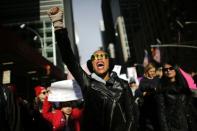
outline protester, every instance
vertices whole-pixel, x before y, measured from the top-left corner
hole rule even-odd
[[[48,97],[46,97],[44,102],[43,105],[43,113],[42,111],[43,116],[46,120],[50,121],[53,127],[53,131],[80,131],[80,121],[82,114],[82,110],[80,110],[77,108],[73,108],[74,106],[74,101],[72,101],[60,102],[60,109],[57,109],[51,112],[50,109],[52,105],[53,104],[48,101]]]
[[[159,93],[157,97],[158,103],[158,110],[160,127],[159,131],[192,131],[196,130],[196,114],[193,106],[191,100],[192,94],[188,86],[187,82],[184,78],[180,72],[179,68],[177,65],[170,62],[166,62],[163,66],[163,75],[161,79],[161,85],[160,89],[162,89]]]
[[[37,110],[39,110],[39,112],[42,112],[42,105],[44,100],[48,94],[48,92],[46,88],[42,86],[39,85],[34,88],[35,94],[34,108]]]
[[[140,95],[138,91],[139,91],[138,88],[138,86],[134,78],[132,76],[129,81],[129,86],[132,92],[132,94],[135,98],[138,97],[140,96],[138,95]]]
[[[63,13],[58,7],[54,7],[48,11],[49,16],[53,23],[54,29],[55,27],[55,32],[57,43],[59,47],[63,60],[74,77],[80,86],[82,91],[85,103],[84,116],[82,126],[82,130],[89,131],[136,131],[136,125],[134,115],[134,110],[133,106],[135,106],[134,100],[131,92],[126,81],[121,80],[115,73],[110,73],[109,69],[110,65],[110,61],[109,56],[106,52],[101,50],[95,51],[91,57],[91,62],[93,69],[94,78],[86,74],[83,70],[80,65],[76,60],[71,48],[70,41],[69,42],[67,31],[63,27],[63,18],[62,20]]]
[[[23,124],[21,120],[21,112],[17,99],[15,89],[10,86],[10,88],[9,89],[7,85],[0,85],[0,131],[19,131],[23,130]]]
[[[10,127],[9,119],[11,118],[7,117],[8,116],[7,112],[8,114],[7,105],[8,103],[7,98],[8,100],[7,95],[6,91],[7,92],[5,87],[1,85],[0,86],[0,124],[1,122],[0,126],[0,130],[10,131],[11,130]]]
[[[142,97],[143,101],[144,102],[140,104],[140,130],[143,131],[158,131],[157,114],[157,109],[155,95],[156,97],[156,89],[158,85],[159,81],[159,78],[156,77],[156,68],[154,64],[152,63],[150,63],[145,67],[144,71],[144,75],[142,79],[140,81],[139,88],[143,95]]]
[[[21,109],[23,110],[23,114],[27,114],[25,115],[23,115],[23,119],[24,127],[25,131],[27,130],[28,131],[43,130],[52,131],[51,128],[52,127],[48,121],[44,119],[41,113],[42,111],[42,105],[45,98],[48,94],[47,89],[43,86],[39,85],[35,87],[34,86],[34,90],[35,98],[33,102],[34,103],[27,102],[23,104],[21,102]]]

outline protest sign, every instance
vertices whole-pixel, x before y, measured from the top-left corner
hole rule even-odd
[[[57,102],[62,102],[69,101],[78,100],[83,98],[80,87],[76,81],[74,80],[65,80],[61,81],[55,82],[51,84],[51,87],[49,87],[50,93],[49,91],[48,101]]]
[[[135,79],[136,84],[139,85],[139,80],[138,82],[137,74],[136,67],[128,67],[127,70],[128,76],[128,80],[132,79],[131,78]]]

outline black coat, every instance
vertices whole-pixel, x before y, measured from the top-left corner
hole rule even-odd
[[[143,101],[139,106],[140,106],[140,130],[143,131],[158,131],[158,120],[157,111],[156,94],[156,90],[158,86],[159,80],[158,78],[150,79],[143,77],[140,82],[139,89],[142,93],[146,93],[147,94],[142,97]]]
[[[164,86],[161,88],[164,88],[164,90],[158,94],[157,98],[158,102],[158,110],[160,126],[160,131],[194,131],[197,130],[193,128],[192,124],[194,124],[194,122],[192,119],[192,113],[193,107],[191,101],[191,94],[187,90],[180,86],[175,83],[171,83]]]
[[[20,117],[20,108],[17,102],[17,100],[14,93],[9,89],[6,87],[0,85],[0,131],[22,131],[22,125]]]
[[[85,102],[85,106],[84,117],[82,126],[82,130],[89,131],[135,131],[135,122],[133,113],[134,99],[132,99],[132,94],[126,82],[118,78],[115,74],[111,76],[110,80],[108,80],[105,84],[92,78],[85,73],[77,61],[76,61],[70,46],[70,42],[68,38],[67,33],[65,29],[55,31],[57,43],[59,47],[63,60],[67,66],[69,70],[77,81],[81,88]]]

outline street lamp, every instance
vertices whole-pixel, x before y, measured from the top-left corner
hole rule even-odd
[[[38,37],[41,45],[41,50],[42,56],[45,56],[44,48],[44,44],[43,39],[37,31],[32,28],[31,28],[27,26],[25,25],[27,24],[21,24],[20,27],[21,29],[25,29],[24,28],[34,33],[35,35],[33,39],[34,41],[38,39]]]
[[[197,24],[197,21],[188,21],[184,22],[186,25],[191,24]]]
[[[165,47],[163,48],[168,47],[175,47],[184,48],[188,48],[197,49],[197,46],[187,45],[171,44],[163,44],[161,45],[150,45],[150,47],[159,47],[157,48]]]

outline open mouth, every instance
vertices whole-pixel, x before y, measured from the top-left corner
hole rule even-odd
[[[103,69],[104,67],[104,62],[97,62],[97,64],[96,64],[98,69]]]

